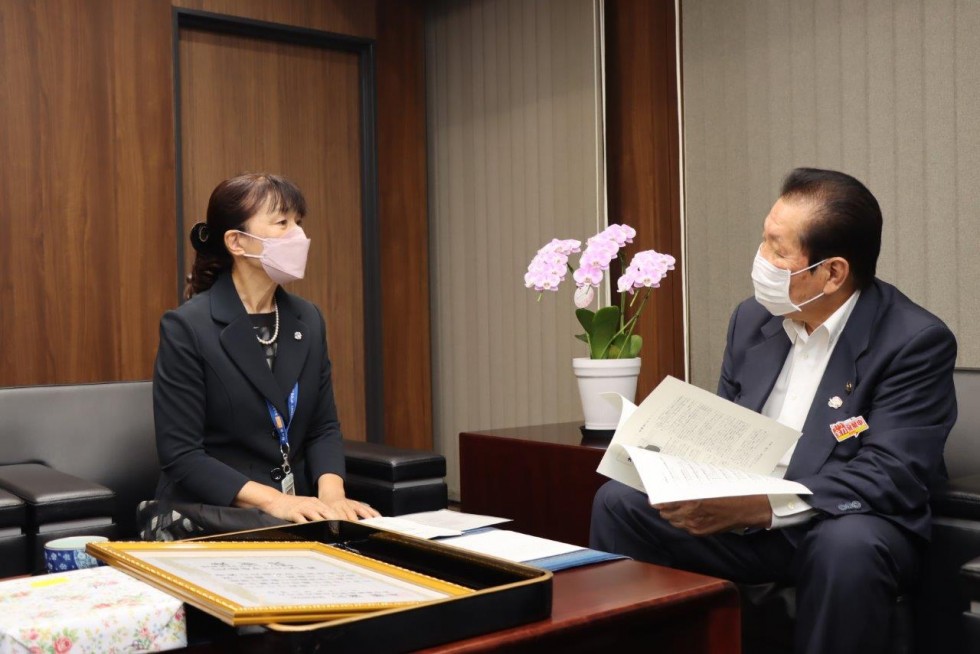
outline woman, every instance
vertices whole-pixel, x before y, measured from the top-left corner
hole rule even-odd
[[[343,485],[344,460],[322,315],[316,306],[284,290],[281,285],[303,277],[310,241],[300,227],[307,207],[299,188],[282,177],[247,173],[220,183],[210,197],[206,222],[193,226],[190,240],[197,254],[185,293],[189,301],[162,316],[153,388],[157,448],[162,470],[154,505],[141,508],[144,538],[164,539],[269,525],[323,519],[355,519],[379,515],[367,505],[346,498]]]

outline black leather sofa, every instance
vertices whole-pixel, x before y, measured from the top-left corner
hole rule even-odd
[[[57,537],[79,533],[107,535],[119,539],[136,538],[135,505],[154,496],[159,469],[155,447],[151,381],[0,388],[0,559],[9,563],[0,570],[6,576],[22,572],[15,563],[27,557],[26,567],[37,571],[43,543]],[[444,457],[438,454],[360,442],[346,442],[347,494],[375,506],[384,516],[443,508],[448,505]]]
[[[923,583],[915,599],[917,652],[921,654],[934,652],[951,654],[980,652],[980,612],[971,614],[971,601],[980,601],[971,571],[980,565],[980,369],[957,369],[954,374],[958,408],[958,419],[948,439],[944,456],[949,478],[947,484],[933,494],[932,505],[934,515],[932,540],[924,566]]]
[[[975,654],[980,651],[980,369],[958,369],[953,373],[958,405],[958,419],[947,441],[945,457],[949,480],[943,487],[935,489],[932,498],[933,520],[932,540],[926,552],[920,586],[898,600],[890,624],[876,627],[888,631],[890,639],[889,654]],[[748,654],[791,654],[793,621],[795,614],[795,594],[792,589],[765,585],[741,585],[743,616],[743,650]],[[855,607],[855,615],[860,617],[860,607]]]

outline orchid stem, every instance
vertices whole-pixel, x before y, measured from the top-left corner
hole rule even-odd
[[[622,358],[623,351],[626,349],[633,333],[637,320],[641,313],[653,289],[648,289],[642,300],[641,304],[628,323],[629,327],[628,333],[626,332],[624,341],[617,358]]]
[[[626,307],[625,292],[620,292],[620,332],[625,328],[625,315]],[[620,272],[621,274],[625,273],[625,259],[621,253],[618,253],[618,257],[620,264]]]

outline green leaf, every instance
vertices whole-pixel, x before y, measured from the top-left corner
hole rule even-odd
[[[577,334],[576,333],[575,338],[586,343],[587,345],[589,342],[589,338],[587,334]]]
[[[592,329],[588,330],[590,335],[591,358],[596,359],[608,358],[608,347],[619,330],[619,323],[620,311],[619,307],[614,305],[599,309],[595,314],[592,321]]]
[[[642,337],[638,335],[631,335],[627,341],[626,333],[618,333],[610,344],[605,358],[609,359],[622,358],[624,359],[637,357],[642,346]]]
[[[587,333],[591,333],[595,313],[589,309],[581,308],[576,310],[575,314],[580,323]]]

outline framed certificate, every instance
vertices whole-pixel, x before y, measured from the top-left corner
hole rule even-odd
[[[251,542],[128,542],[94,543],[87,545],[90,554],[233,625],[327,621],[378,611],[452,599],[477,591],[369,558],[343,548],[319,542]]]

